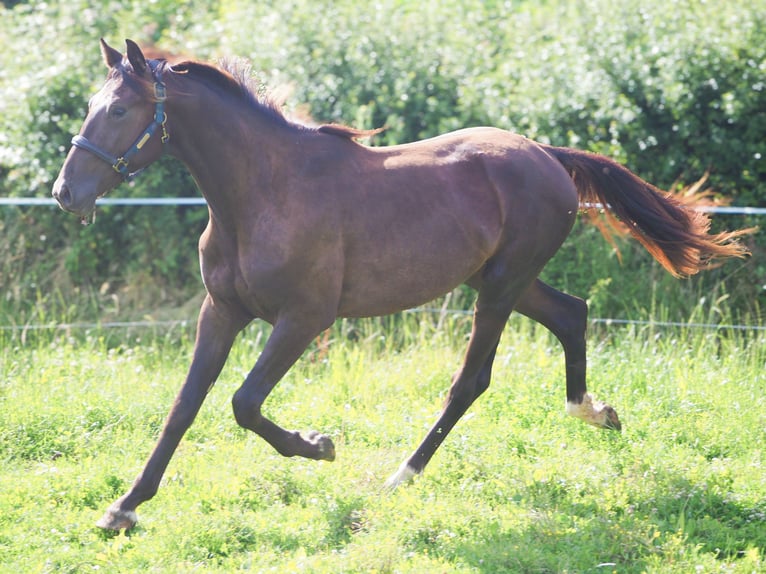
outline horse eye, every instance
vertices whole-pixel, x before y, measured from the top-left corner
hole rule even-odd
[[[115,106],[115,107],[110,108],[109,113],[110,116],[115,118],[119,118],[123,117],[126,113],[126,109],[123,107],[119,106]]]

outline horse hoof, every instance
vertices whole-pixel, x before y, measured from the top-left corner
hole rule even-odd
[[[604,405],[603,408],[605,419],[603,423],[602,428],[609,430],[621,431],[621,423],[618,416],[616,411],[612,407],[608,405]]]
[[[101,529],[114,531],[127,530],[135,526],[137,522],[137,515],[134,510],[124,511],[117,508],[110,507],[96,524]]]
[[[594,401],[590,394],[586,394],[580,403],[567,402],[566,410],[569,415],[579,418],[587,423],[600,428],[621,431],[621,423],[615,409],[609,405],[599,401]]]
[[[315,447],[316,460],[335,461],[336,453],[333,441],[327,436],[316,431],[311,431],[304,436],[303,435],[304,440]]]
[[[392,491],[404,484],[411,482],[414,476],[418,474],[416,470],[409,466],[408,462],[406,459],[400,466],[398,470],[385,482],[384,487],[385,491]]]

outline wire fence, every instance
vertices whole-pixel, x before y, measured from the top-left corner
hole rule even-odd
[[[120,206],[203,206],[208,205],[203,197],[155,197],[153,198],[102,198],[97,200],[97,204],[101,206],[117,205]],[[53,198],[41,197],[0,197],[0,206],[58,206],[57,202]]]
[[[207,204],[203,197],[163,197],[141,198],[112,198],[101,198],[96,202],[100,206],[206,206]],[[699,206],[695,208],[703,212],[715,214],[752,215],[761,216],[766,215],[766,207],[734,206]],[[40,197],[0,197],[0,206],[58,206],[54,198]],[[596,204],[591,207],[602,207]]]
[[[0,332],[5,331],[18,332],[53,331],[131,329],[170,329],[178,327],[185,328],[197,324],[190,320],[179,320],[147,321],[138,321],[73,322],[69,323],[30,324],[7,326],[0,326]],[[590,318],[589,323],[595,325],[622,327],[631,326],[662,328],[698,329],[720,331],[743,331],[766,332],[766,326],[760,325],[730,324],[691,322],[623,319],[605,318]],[[419,314],[472,315],[474,311],[455,309],[412,309],[402,312],[406,314]]]
[[[139,329],[185,327],[193,323],[185,320],[173,320],[171,321],[129,321],[61,323],[0,326],[0,331],[63,331],[97,329]],[[756,325],[663,321],[605,318],[591,318],[589,323],[607,326],[648,326],[660,328],[681,328],[715,330],[760,331],[766,331],[766,326]],[[151,198],[102,198],[98,200],[98,205],[109,206],[207,206],[206,200],[201,197],[155,197]],[[749,215],[762,216],[766,215],[766,208],[745,206],[700,206],[695,209],[708,213],[716,214]],[[38,197],[0,197],[0,206],[57,206],[57,202],[52,198]],[[442,313],[450,315],[473,314],[469,310],[420,308],[405,311],[405,313]]]

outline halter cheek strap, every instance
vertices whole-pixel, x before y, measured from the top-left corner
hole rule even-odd
[[[155,81],[154,85],[155,97],[155,113],[152,121],[125,153],[118,157],[107,152],[80,135],[75,135],[70,142],[76,147],[88,151],[107,163],[126,181],[133,179],[141,170],[130,172],[129,167],[130,159],[141,150],[157,131],[161,130],[161,143],[166,144],[170,137],[166,127],[167,116],[164,110],[164,106],[166,99],[166,93],[165,84],[162,82],[157,68],[153,66],[152,70]]]

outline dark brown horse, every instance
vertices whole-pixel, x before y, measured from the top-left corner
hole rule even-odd
[[[286,431],[261,415],[262,402],[311,341],[338,318],[383,315],[422,304],[464,283],[479,291],[465,361],[454,377],[444,410],[424,440],[387,483],[393,487],[421,472],[461,415],[489,385],[495,350],[513,309],[548,327],[563,344],[565,355],[567,412],[599,427],[620,429],[619,417],[610,406],[594,401],[586,391],[585,333],[587,308],[582,300],[558,291],[536,278],[567,236],[584,201],[606,205],[671,273],[680,276],[696,273],[713,258],[744,255],[734,233],[708,234],[708,219],[603,156],[540,144],[499,129],[473,128],[410,144],[383,148],[364,147],[353,139],[369,133],[334,125],[312,128],[289,122],[273,103],[260,98],[234,66],[215,67],[192,61],[171,65],[161,60],[147,60],[138,46],[128,40],[126,57],[102,41],[102,54],[109,71],[105,86],[90,100],[89,113],[52,191],[62,208],[85,218],[94,210],[95,200],[166,152],[182,161],[193,175],[209,206],[209,223],[199,242],[200,262],[207,295],[200,312],[193,361],[154,450],[131,489],[108,509],[98,525],[108,529],[130,528],[137,522],[136,507],[153,497],[173,453],[220,372],[236,335],[256,317],[274,325],[260,358],[232,399],[236,422],[266,439],[281,455],[334,460],[334,443],[321,433]]]

